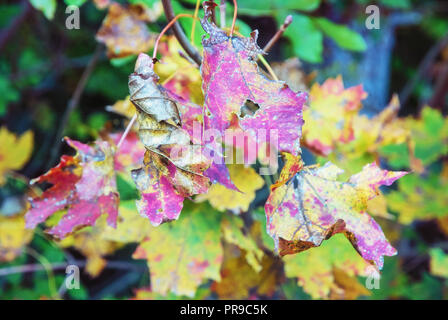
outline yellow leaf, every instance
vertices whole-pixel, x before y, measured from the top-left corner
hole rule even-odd
[[[25,220],[23,215],[19,215],[10,217],[0,216],[0,262],[6,262],[11,261],[17,257],[21,253],[22,247],[28,244],[31,240],[33,235],[33,231],[25,228]]]
[[[29,159],[32,153],[33,147],[33,135],[32,131],[27,131],[19,137],[13,133],[8,131],[7,127],[0,127],[0,143],[1,147],[0,152],[0,185],[3,185],[5,182],[5,173],[10,170],[18,170],[22,168]]]
[[[221,211],[230,210],[236,213],[247,211],[251,202],[255,199],[255,191],[263,187],[264,181],[256,172],[253,168],[245,166],[241,164],[233,164],[228,166],[231,179],[235,185],[241,192],[229,189],[219,184],[215,184],[211,186],[207,194],[200,195],[196,196],[199,201],[208,200],[213,207]]]

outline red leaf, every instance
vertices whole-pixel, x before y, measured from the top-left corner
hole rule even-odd
[[[97,219],[104,214],[108,215],[107,221],[109,225],[115,227],[118,210],[119,195],[116,190],[116,185],[112,152],[110,145],[104,141],[97,141],[94,147],[66,138],[67,143],[79,152],[74,157],[63,155],[60,163],[45,174],[33,180],[32,183],[40,183],[47,182],[53,185],[40,196],[30,199],[31,208],[26,215],[26,228],[34,228],[38,224],[44,221],[51,215],[59,210],[68,209],[66,213],[55,227],[47,231],[61,239],[78,228],[88,225],[94,225]]]

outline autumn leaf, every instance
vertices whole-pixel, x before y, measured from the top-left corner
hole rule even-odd
[[[248,264],[255,270],[253,271],[259,272],[262,268],[261,263],[264,253],[258,246],[256,242],[250,235],[248,231],[244,232],[244,222],[241,217],[233,215],[228,215],[223,217],[222,222],[222,231],[224,240],[228,243],[233,244],[237,246],[246,252],[245,256]]]
[[[444,253],[443,249],[438,248],[434,248],[429,251],[430,257],[430,270],[433,275],[441,277],[448,278],[448,255]]]
[[[342,295],[346,295],[346,290],[341,282],[338,283],[337,279],[344,280],[344,284],[349,284],[349,281],[354,281],[359,284],[354,276],[369,276],[371,273],[376,275],[374,268],[354,251],[346,240],[342,235],[338,234],[326,241],[318,248],[314,250],[308,250],[296,255],[289,255],[282,258],[285,264],[285,273],[288,278],[297,278],[297,284],[303,288],[313,299],[328,299],[336,294]],[[352,295],[367,295],[370,293],[366,290],[360,290],[355,284],[351,283],[351,287],[358,288]],[[344,273],[342,276],[340,270]]]
[[[121,115],[130,119],[133,117],[136,112],[136,108],[135,107],[130,100],[130,96],[127,96],[125,99],[116,101],[113,105],[110,105],[106,106],[106,110],[110,112],[112,112]]]
[[[32,153],[33,149],[33,135],[32,131],[28,131],[24,133],[19,137],[18,137],[13,133],[9,131],[6,127],[2,126],[0,129],[0,143],[1,147],[0,152],[0,187],[6,182],[5,175],[8,171],[13,170],[18,170],[22,168],[29,159]]]
[[[53,214],[61,210],[68,209],[66,214],[62,217],[57,225],[47,232],[59,238],[63,238],[68,234],[78,228],[88,225],[93,225],[100,216],[104,214],[108,215],[107,223],[112,226],[116,226],[117,211],[119,196],[116,190],[113,151],[109,144],[104,141],[97,141],[94,147],[66,138],[66,142],[78,152],[74,157],[63,155],[60,163],[43,175],[35,179],[30,183],[49,183],[53,185],[41,194],[30,199],[31,208],[25,216],[27,228],[34,228]]]
[[[165,295],[171,292],[177,295],[185,295],[193,298],[199,285],[207,279],[220,280],[219,272],[223,255],[223,251],[220,239],[220,214],[207,205],[192,206],[188,204],[176,223],[168,223],[152,229],[145,240],[141,243],[134,253],[133,259],[147,259],[150,272],[152,291]]]
[[[353,176],[346,182],[337,182],[337,178],[343,171],[331,163],[327,163],[325,166],[316,168],[305,168],[297,173],[289,182],[272,190],[265,206],[267,221],[267,231],[274,240],[279,251],[280,255],[292,254],[318,246],[326,239],[337,233],[344,233],[355,248],[365,260],[375,264],[381,269],[383,265],[383,255],[396,255],[396,251],[387,241],[380,227],[370,215],[366,212],[368,200],[376,196],[380,185],[390,185],[396,180],[406,174],[406,172],[390,172],[386,170],[382,170],[374,163],[366,165],[361,172]]]
[[[224,243],[224,260],[221,269],[221,280],[213,282],[211,286],[212,291],[216,293],[220,299],[246,299],[251,298],[266,297],[270,298],[275,293],[276,287],[283,277],[281,270],[281,261],[265,254],[260,263],[260,270],[254,271],[252,266],[248,263],[247,252],[239,248],[235,245]]]
[[[121,145],[119,149],[115,152],[114,157],[114,169],[119,172],[129,173],[131,169],[138,168],[143,160],[145,151],[144,145],[140,141],[138,136],[136,132],[130,131],[126,136]],[[119,132],[108,135],[115,145],[117,145],[121,138],[124,132]]]
[[[33,235],[33,231],[25,229],[25,220],[23,214],[13,216],[9,217],[0,215],[0,262],[8,262],[13,260],[22,253],[22,248],[29,243],[32,239]]]
[[[345,89],[341,76],[334,79],[327,79],[321,86],[317,83],[312,86],[310,92],[310,106],[304,110],[303,116],[305,123],[303,127],[303,138],[304,144],[312,150],[322,155],[328,155],[335,147],[338,142],[348,142],[354,139],[353,128],[353,119],[361,107],[361,101],[368,96],[361,85]]]
[[[149,221],[145,218],[139,215],[136,206],[135,201],[131,200],[121,201],[119,207],[119,215],[117,221],[117,227],[115,228],[105,225],[101,233],[101,238],[109,241],[113,241],[123,243],[140,243],[153,229]]]
[[[152,36],[146,25],[148,18],[145,14],[141,6],[132,6],[125,7],[115,2],[109,5],[108,13],[102,24],[102,25],[96,36],[97,40],[105,44],[108,50],[108,54],[109,58],[122,58],[134,54],[138,54],[141,52],[145,52],[154,44],[154,36]]]
[[[92,277],[97,277],[103,270],[107,264],[106,256],[113,253],[123,245],[118,242],[109,239],[105,239],[103,235],[107,226],[107,222],[104,215],[98,219],[97,223],[93,226],[85,228],[67,236],[60,243],[61,247],[65,248],[69,247],[73,247],[86,257],[87,262],[85,269],[88,274]]]
[[[264,130],[268,132],[276,129],[278,133],[278,150],[297,154],[300,148],[299,141],[301,135],[302,117],[302,107],[307,97],[306,93],[301,92],[297,93],[293,92],[284,82],[269,80],[259,72],[255,59],[257,55],[263,53],[256,43],[258,32],[253,32],[250,38],[245,38],[236,36],[230,37],[213,23],[208,20],[212,17],[213,7],[209,2],[204,2],[205,15],[201,22],[203,28],[210,37],[203,39],[203,62],[201,66],[202,86],[205,97],[206,116],[211,128],[218,130],[224,136],[225,131],[229,126],[234,116],[237,117],[239,127],[244,131],[251,131]],[[254,114],[242,114],[242,110],[247,103],[255,106]],[[267,142],[271,141],[269,136]]]
[[[135,67],[135,72],[130,75],[129,81],[130,99],[138,109],[139,138],[146,148],[143,167],[132,171],[133,180],[143,196],[137,203],[137,207],[141,215],[148,217],[153,225],[158,225],[164,222],[177,219],[182,209],[183,198],[193,195],[206,192],[209,186],[209,179],[202,173],[209,167],[210,163],[203,155],[202,145],[194,144],[187,130],[183,129],[181,115],[178,106],[184,103],[176,96],[158,84],[158,76],[154,73],[152,60],[146,54],[140,54]]]
[[[168,36],[159,44],[159,54],[163,57],[162,62],[154,65],[154,70],[160,78],[160,81],[166,89],[176,94],[184,99],[199,105],[203,105],[203,94],[201,88],[201,77],[198,66],[194,63],[189,61],[180,44],[174,36]]]
[[[208,200],[213,207],[220,211],[230,210],[235,213],[239,213],[247,211],[251,202],[255,199],[255,192],[264,186],[264,181],[256,172],[253,168],[244,166],[243,164],[232,164],[228,166],[231,180],[240,191],[232,190],[220,184],[216,184],[212,185],[206,194],[202,194],[195,197],[199,201]]]

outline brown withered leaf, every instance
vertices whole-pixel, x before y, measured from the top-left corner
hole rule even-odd
[[[209,160],[202,156],[202,145],[192,144],[190,135],[186,129],[182,127],[183,122],[179,110],[178,105],[184,104],[182,99],[158,84],[159,78],[153,68],[153,61],[145,54],[140,54],[136,63],[135,72],[130,75],[129,80],[130,100],[137,107],[139,128],[139,138],[146,148],[145,158],[143,167],[132,172],[135,183],[142,194],[142,198],[137,203],[140,214],[149,218],[152,224],[157,225],[166,221],[177,219],[182,208],[183,199],[192,195],[207,192],[210,183],[209,179],[202,174],[209,166]],[[186,110],[184,105],[180,110]]]

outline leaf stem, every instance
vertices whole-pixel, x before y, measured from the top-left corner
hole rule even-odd
[[[234,7],[234,11],[232,23],[229,36],[232,37],[234,32],[236,20],[237,18],[237,11],[238,9],[237,0],[233,0]]]
[[[117,152],[120,148],[126,137],[130,131],[137,118],[137,113],[135,113],[133,117],[131,119],[128,125],[125,130],[125,131],[122,135],[117,145],[116,151],[114,152]]]
[[[221,29],[224,29],[226,25],[226,0],[221,0],[220,3],[219,7],[220,11],[220,25]]]
[[[200,4],[200,0],[197,0],[196,3],[194,14],[194,18],[191,31],[190,38],[191,43],[195,44],[194,43],[195,30],[196,24],[196,20],[198,17],[198,13]]]
[[[195,19],[199,19],[190,14],[180,14],[176,16],[164,27],[164,28],[160,33],[156,39],[153,51],[153,60],[157,58],[157,52],[159,43],[161,38],[166,32],[179,18],[183,17],[187,17]]]
[[[273,79],[277,81],[279,80],[278,78],[269,64],[261,54],[260,55],[259,53],[258,58],[266,68]]]
[[[177,39],[180,44],[188,55],[199,65],[201,65],[202,57],[196,49],[188,40],[180,25],[176,22],[173,26],[173,32]],[[175,15],[173,10],[172,5],[170,0],[162,0],[162,3],[167,20],[170,21],[174,19]]]

